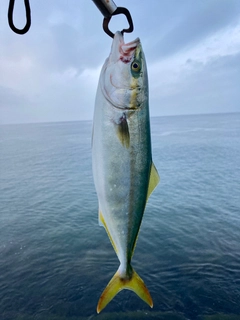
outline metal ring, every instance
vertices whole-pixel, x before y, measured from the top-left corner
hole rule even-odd
[[[121,32],[123,35],[126,31],[126,33],[130,33],[132,32],[134,28],[132,18],[129,11],[126,8],[122,7],[118,7],[112,14],[110,17],[104,18],[103,23],[103,29],[110,37],[114,38],[114,34],[110,31],[108,26],[111,19],[113,15],[123,14],[125,15],[127,19],[129,24],[129,28],[127,29],[123,29]]]
[[[14,4],[15,0],[11,0],[9,1],[8,16],[8,20],[10,28],[16,33],[19,34],[23,35],[23,34],[27,33],[30,28],[31,24],[31,11],[30,7],[29,0],[24,0],[25,7],[26,13],[26,24],[24,28],[22,29],[20,29],[16,28],[13,22],[13,16]]]

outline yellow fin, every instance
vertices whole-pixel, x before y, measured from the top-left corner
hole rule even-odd
[[[155,163],[152,163],[151,168],[149,182],[147,197],[147,201],[149,197],[155,188],[158,184],[160,180],[160,178],[156,168],[154,164]]]
[[[119,139],[123,146],[126,146],[124,147],[129,148],[130,144],[130,136],[129,131],[128,124],[125,113],[124,112],[121,118],[120,117],[120,122],[117,124],[116,125],[117,135]]]
[[[98,218],[99,226],[104,226],[103,220],[104,221],[102,214],[103,213],[99,210],[98,214]]]
[[[153,306],[153,302],[149,292],[143,281],[136,272],[132,269],[132,275],[130,279],[122,279],[120,276],[119,270],[118,270],[110,281],[105,289],[102,294],[98,302],[97,309],[97,313],[100,313],[115,296],[117,293],[124,289],[127,289],[133,291],[144,301],[152,308]]]
[[[113,240],[107,227],[107,225],[105,221],[101,211],[99,211],[99,225],[104,226],[105,229],[107,233],[113,247],[117,255],[118,255],[118,251],[116,246]]]
[[[160,180],[160,178],[156,168],[154,164],[152,162],[151,168],[149,182],[147,195],[146,202],[153,191],[158,184]],[[134,244],[132,252],[132,256],[133,256],[135,249],[137,241],[138,236],[138,234]]]

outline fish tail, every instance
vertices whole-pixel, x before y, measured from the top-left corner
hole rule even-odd
[[[101,296],[98,302],[97,309],[97,313],[100,313],[107,305],[121,290],[126,289],[133,291],[144,301],[152,308],[153,306],[153,302],[149,292],[143,281],[137,273],[132,269],[131,277],[126,278],[122,278],[120,275],[119,268],[118,270],[112,278],[101,295]]]

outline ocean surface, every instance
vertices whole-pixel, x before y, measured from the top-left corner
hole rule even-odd
[[[0,320],[52,319],[56,320],[113,319],[191,319],[240,319],[240,114],[226,114],[161,117],[151,119],[153,159],[161,178],[161,182],[151,196],[147,205],[132,263],[135,269],[145,282],[152,296],[154,305],[152,310],[131,291],[124,290],[97,316],[96,306],[101,293],[120,265],[104,229],[98,225],[98,204],[93,182],[91,167],[91,122],[77,122],[7,125],[0,126]]]

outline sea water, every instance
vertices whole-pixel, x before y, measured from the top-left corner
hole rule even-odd
[[[125,290],[119,293],[100,315],[96,315],[96,306],[101,293],[119,266],[117,258],[104,229],[98,225],[98,203],[93,182],[91,166],[91,122],[75,122],[8,125],[0,126],[0,320],[25,319],[53,319],[57,320],[98,319],[221,319],[231,315],[231,319],[240,319],[240,114],[206,115],[160,117],[151,119],[153,159],[161,178],[160,183],[149,199],[144,216],[132,264],[147,286],[153,298],[154,308],[150,308],[132,292]]]

